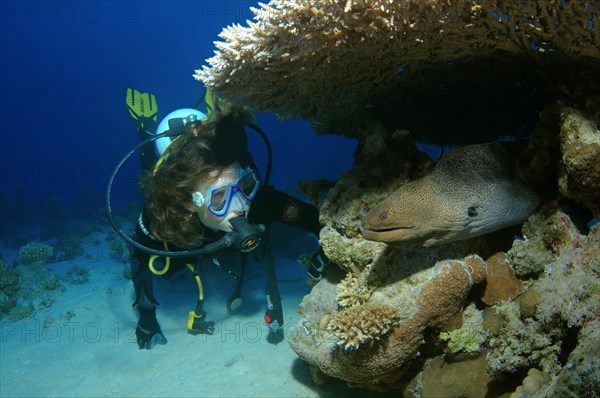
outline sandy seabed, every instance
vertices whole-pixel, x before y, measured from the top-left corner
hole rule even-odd
[[[266,307],[264,263],[262,256],[257,259],[250,257],[242,292],[246,302],[244,307],[236,313],[228,313],[225,304],[235,285],[235,280],[223,270],[215,267],[202,274],[208,319],[217,322],[215,335],[189,335],[186,329],[188,312],[196,306],[197,285],[187,270],[168,280],[157,277],[154,292],[161,303],[157,312],[159,322],[169,343],[149,350],[139,350],[135,339],[136,311],[132,310],[133,288],[131,282],[123,277],[124,264],[112,259],[106,243],[93,248],[93,257],[88,249],[80,258],[46,265],[60,276],[64,290],[50,307],[32,317],[16,322],[2,321],[0,329],[0,396],[5,397],[126,397],[207,396],[300,397],[348,395],[352,391],[340,383],[322,391],[311,381],[308,368],[290,348],[285,338],[276,345],[269,342],[269,330],[262,320]],[[284,230],[284,234],[276,233],[273,246],[285,316],[284,335],[288,335],[298,318],[296,307],[311,288],[307,285],[305,270],[295,259],[301,254],[307,254],[316,248],[316,240],[308,235]],[[65,273],[75,265],[89,269],[89,282],[82,284],[69,284]],[[89,242],[105,242],[108,231],[84,239]],[[230,267],[238,270],[239,263]]]

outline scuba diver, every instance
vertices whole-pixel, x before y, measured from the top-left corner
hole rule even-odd
[[[132,247],[130,259],[131,273],[136,296],[133,306],[137,308],[139,316],[135,334],[139,349],[148,349],[167,342],[156,316],[156,307],[159,303],[153,292],[153,275],[169,277],[188,268],[197,283],[199,291],[196,307],[188,314],[187,331],[192,334],[214,334],[215,323],[207,320],[207,315],[203,308],[204,296],[200,274],[202,270],[200,263],[209,259],[219,266],[217,255],[225,250],[239,253],[241,265],[239,275],[229,272],[237,280],[236,289],[226,304],[229,311],[237,311],[243,304],[241,290],[248,253],[260,245],[266,254],[267,266],[267,309],[264,318],[270,329],[270,340],[282,335],[283,317],[273,261],[266,231],[272,221],[278,221],[319,235],[320,227],[317,208],[268,186],[271,163],[270,158],[265,176],[262,180],[247,147],[246,127],[258,132],[266,142],[269,159],[271,151],[265,133],[250,121],[250,112],[219,101],[209,91],[205,97],[206,115],[193,107],[170,112],[158,125],[158,110],[155,96],[129,88],[126,95],[127,109],[143,142],[130,151],[117,166],[109,181],[107,192],[107,213],[114,228]],[[111,187],[115,176],[124,161],[139,151],[143,172],[140,181],[140,190],[144,198],[144,208],[138,218],[134,238],[127,236],[116,224],[110,206]],[[309,258],[307,272],[317,282],[321,277],[328,260],[320,249]]]

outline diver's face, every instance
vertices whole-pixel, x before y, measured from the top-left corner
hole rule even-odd
[[[207,227],[215,231],[220,231],[229,232],[233,230],[230,221],[233,218],[247,215],[250,208],[250,201],[239,192],[233,192],[229,188],[239,180],[243,173],[238,161],[225,168],[222,172],[216,172],[210,175],[209,178],[198,186],[198,192],[203,193],[206,202],[195,210],[202,223]],[[219,209],[221,201],[227,208],[222,215],[220,211],[214,211]],[[212,210],[209,210],[209,205]]]

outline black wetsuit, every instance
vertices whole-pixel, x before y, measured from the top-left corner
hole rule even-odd
[[[252,224],[262,224],[269,228],[271,221],[279,221],[314,233],[318,236],[321,227],[319,223],[319,212],[314,206],[298,200],[269,186],[261,187],[253,201],[247,220]],[[140,312],[140,317],[136,330],[136,336],[140,348],[151,348],[152,338],[160,334],[166,342],[156,318],[155,307],[158,303],[153,293],[152,272],[149,267],[151,255],[134,247],[130,257],[132,276],[136,297],[134,304]],[[223,124],[216,127],[216,134],[227,136],[223,141],[228,143],[235,142],[240,144],[236,147],[231,147],[230,154],[243,164],[249,165],[256,169],[249,153],[246,152],[247,144],[247,138],[242,125],[226,118]],[[151,217],[144,210],[138,220],[134,240],[147,247],[158,250],[165,250],[165,243],[153,237],[150,231]],[[196,262],[197,258],[171,258],[169,268],[165,275],[169,277],[185,268],[187,264]],[[151,170],[157,160],[153,152],[147,149],[140,152],[143,170]],[[223,232],[210,232],[206,244],[216,241],[223,236]],[[168,243],[167,251],[181,251],[182,249]],[[266,288],[278,296],[278,289],[271,285]],[[272,260],[268,262],[267,270],[273,274]],[[143,138],[148,134],[143,131],[137,131]],[[201,300],[195,310],[201,311]],[[268,251],[267,258],[272,259]],[[200,327],[201,333],[205,331]]]
[[[313,233],[318,236],[321,227],[318,219],[319,213],[315,207],[292,197],[271,187],[262,187],[252,201],[248,219],[251,224],[263,224],[268,227],[272,221],[277,221],[300,228]],[[134,305],[149,309],[158,303],[153,293],[152,282],[152,273],[149,267],[150,254],[136,248],[132,253],[130,258],[132,278],[136,294]],[[135,240],[146,247],[158,250],[165,250],[164,242],[153,237],[150,232],[150,218],[146,211],[143,211],[139,218],[135,231]],[[170,266],[165,276],[169,277],[185,268],[185,263],[194,263],[196,258],[171,258]],[[208,243],[215,241],[223,236],[224,232],[209,232]],[[182,248],[169,244],[168,251],[182,251]]]

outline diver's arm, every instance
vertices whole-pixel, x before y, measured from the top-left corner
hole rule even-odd
[[[271,186],[261,188],[257,195],[253,200],[248,216],[249,221],[254,224],[268,224],[272,221],[277,221],[303,229],[313,233],[318,237],[321,227],[319,220],[319,213],[317,208],[310,204],[297,199],[283,192],[277,190]]]
[[[254,224],[258,223],[267,224],[271,221],[279,221],[314,233],[318,239],[321,228],[319,220],[319,213],[318,209],[310,204],[299,200],[283,192],[276,190],[272,187],[266,187],[261,189],[253,201],[248,217],[249,221]],[[317,251],[308,257],[306,266],[308,275],[315,281],[318,281],[324,276],[326,266],[331,262],[320,247]]]

